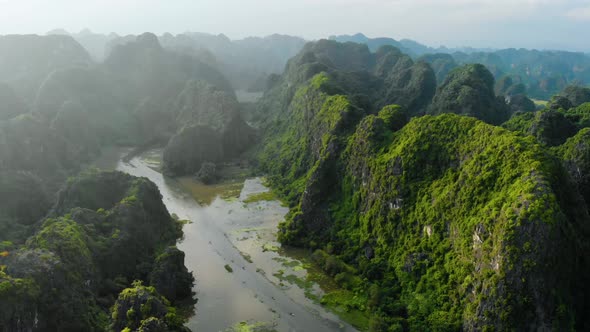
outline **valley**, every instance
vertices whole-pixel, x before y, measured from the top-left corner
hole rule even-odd
[[[248,197],[268,191],[259,178],[250,178],[244,180],[237,196],[221,198],[232,187],[219,189],[216,194],[201,189],[193,197],[187,189],[187,185],[158,173],[162,150],[150,150],[128,161],[123,160],[128,149],[116,149],[105,154],[104,159],[96,161],[95,165],[107,169],[112,168],[134,176],[147,178],[159,187],[163,201],[170,213],[178,215],[180,219],[190,221],[183,226],[184,236],[177,246],[186,254],[185,264],[190,271],[194,271],[196,281],[195,291],[199,301],[196,306],[197,315],[186,324],[191,330],[206,331],[232,331],[232,327],[244,322],[249,325],[258,326],[258,330],[297,331],[358,331],[307,297],[305,292],[311,292],[310,296],[318,298],[324,293],[316,283],[306,280],[307,272],[296,258],[289,256],[290,251],[302,258],[310,255],[292,248],[284,250],[276,238],[276,228],[288,210],[277,200],[243,203]],[[285,281],[276,276],[279,271],[286,275],[298,276],[299,282]],[[195,199],[201,196],[206,200],[199,204]],[[233,269],[230,274],[225,268],[227,264]],[[298,287],[303,283],[308,283],[307,287]]]
[[[233,40],[222,34],[187,33],[96,34],[86,31],[74,35],[57,29],[46,35],[0,35],[0,332],[262,332],[567,331],[590,330],[590,107],[590,55],[575,52],[546,50],[428,47],[408,39],[370,38],[358,33],[308,41],[299,37],[277,34]]]

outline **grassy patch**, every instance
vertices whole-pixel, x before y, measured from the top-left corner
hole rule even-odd
[[[545,100],[531,99],[534,103],[535,105],[540,106],[546,106],[548,103],[549,102]]]
[[[248,204],[253,203],[264,201],[272,201],[277,200],[277,198],[275,194],[271,191],[266,191],[268,192],[257,193],[249,195],[245,200],[244,198],[244,203]]]
[[[248,233],[253,232],[259,231],[265,229],[262,227],[249,227],[247,228],[243,228],[232,231],[232,234]]]
[[[277,246],[269,243],[265,243],[262,247],[262,251],[265,252],[270,251],[274,252],[278,252],[280,248]]]
[[[292,285],[296,285],[300,288],[304,290],[310,290],[313,286],[313,282],[298,276],[291,274],[285,275],[284,271],[283,270],[279,270],[278,272],[273,274],[274,276],[282,282],[287,282]]]
[[[353,292],[345,290],[338,290],[325,295],[320,301],[322,305],[323,305],[331,311],[339,315],[343,319],[352,325],[362,330],[367,330],[369,325],[369,317],[366,311],[365,304],[367,300],[366,298],[357,296]]]
[[[177,180],[193,197],[198,203],[205,205],[210,205],[218,196],[225,200],[237,199],[239,196],[243,187],[243,182],[230,182],[211,185],[207,185],[203,184],[191,177],[179,177]]]
[[[281,265],[285,266],[286,267],[292,268],[303,265],[302,264],[302,263],[296,260],[292,260],[279,256],[280,257],[275,257],[271,259],[275,261],[281,263]]]
[[[229,329],[226,330],[226,332],[276,332],[272,324],[264,322],[249,322],[243,321],[245,322],[240,322],[236,324]]]

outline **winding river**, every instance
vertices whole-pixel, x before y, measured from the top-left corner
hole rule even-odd
[[[284,250],[276,240],[276,227],[289,210],[276,201],[254,201],[246,203],[248,197],[268,191],[259,178],[251,178],[239,183],[238,189],[234,197],[223,197],[222,192],[201,200],[198,192],[192,192],[185,182],[165,177],[157,170],[159,150],[149,151],[124,163],[122,158],[124,151],[115,150],[106,154],[104,160],[96,167],[115,169],[140,177],[146,177],[156,184],[170,213],[190,222],[184,226],[184,238],[177,246],[186,253],[185,266],[194,273],[196,280],[195,291],[198,299],[195,316],[191,318],[187,325],[191,330],[208,332],[240,330],[246,326],[259,331],[357,331],[309,298],[322,296],[323,290],[318,284],[309,282],[306,277],[310,266],[297,258],[297,250]]]

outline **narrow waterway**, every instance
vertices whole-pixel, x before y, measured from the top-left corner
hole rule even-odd
[[[276,242],[276,227],[289,210],[276,201],[254,201],[246,203],[248,197],[267,191],[259,178],[246,179],[240,191],[233,198],[215,195],[204,203],[195,192],[191,192],[186,183],[165,177],[158,171],[156,158],[161,151],[154,150],[125,162],[121,161],[122,152],[118,152],[116,166],[112,162],[111,167],[135,176],[146,177],[158,186],[169,212],[191,222],[184,226],[184,238],[177,246],[186,253],[185,263],[188,269],[194,273],[196,280],[195,290],[199,301],[196,306],[196,314],[186,325],[194,331],[230,331],[246,324],[256,327],[260,331],[357,331],[309,298],[322,296],[322,289],[316,284],[305,279],[309,266],[296,259],[297,250],[290,254]],[[109,168],[108,162],[98,167]]]

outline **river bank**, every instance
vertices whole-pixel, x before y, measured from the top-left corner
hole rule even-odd
[[[357,330],[317,303],[330,285],[329,280],[322,280],[320,273],[303,259],[309,254],[301,250],[282,247],[276,240],[277,225],[289,210],[274,198],[260,178],[244,178],[237,175],[233,180],[214,186],[204,186],[189,178],[173,179],[163,176],[159,171],[159,158],[162,150],[149,150],[124,162],[125,150],[107,152],[105,159],[96,167],[117,169],[135,176],[147,177],[158,186],[169,212],[189,221],[184,227],[184,238],[177,246],[186,253],[185,266],[195,274],[197,299],[196,314],[186,325],[194,331],[231,331],[249,328],[256,331],[355,331]]]

